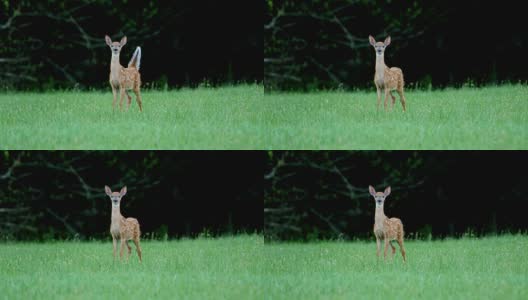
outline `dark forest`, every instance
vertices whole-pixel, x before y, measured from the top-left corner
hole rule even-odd
[[[524,215],[528,207],[525,191],[528,176],[525,171],[528,159],[526,152],[463,151],[369,151],[301,152],[268,152],[268,167],[265,177],[264,209],[265,213],[265,235],[267,240],[302,240],[371,238],[375,206],[373,198],[368,194],[368,186],[372,185],[381,191],[390,185],[393,191],[386,201],[385,212],[388,217],[396,216],[402,219],[407,237],[423,238],[457,237],[467,234],[481,235],[511,232],[527,232],[528,223]]]
[[[42,151],[6,151],[0,154],[0,230],[2,238],[17,239],[80,239],[107,238],[110,222],[111,204],[103,189],[106,184],[116,191],[126,184],[128,192],[122,200],[121,211],[124,216],[134,216],[140,221],[142,233],[146,237],[161,238],[194,237],[201,234],[215,235],[260,232],[263,226],[262,207],[262,175],[265,164],[264,152],[181,151],[68,151],[64,152]]]
[[[49,1],[22,0],[18,1],[0,1],[0,84],[0,88],[37,89],[74,88],[85,89],[107,88],[111,54],[103,38],[107,34],[116,41],[126,34],[128,41],[121,52],[121,64],[126,66],[136,46],[142,46],[142,78],[145,87],[160,88],[195,86],[200,84],[215,85],[262,81],[262,56],[263,38],[261,6],[249,1],[189,1],[65,1],[61,0]]]
[[[434,1],[428,0],[402,1],[316,0],[310,1],[266,0],[265,5],[264,37],[265,41],[264,56],[265,82],[266,90],[280,89],[311,90],[325,88],[345,88],[350,89],[370,87],[374,76],[375,54],[367,39],[372,34],[379,41],[390,35],[393,43],[386,49],[385,60],[388,66],[397,66],[403,69],[406,82],[411,86],[425,89],[450,86],[496,84],[506,82],[525,82],[528,77],[527,64],[528,37],[525,27],[525,11],[521,1]]]

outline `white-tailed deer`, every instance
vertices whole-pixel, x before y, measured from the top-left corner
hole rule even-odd
[[[389,35],[384,42],[376,42],[372,36],[369,36],[370,44],[374,47],[376,55],[375,74],[374,81],[377,91],[377,108],[379,109],[381,98],[381,89],[383,89],[385,94],[384,108],[387,109],[388,96],[390,95],[392,99],[391,111],[393,109],[395,102],[395,97],[392,93],[393,90],[397,90],[404,112],[406,111],[406,105],[403,88],[404,88],[404,82],[402,70],[399,68],[394,67],[390,68],[385,65],[384,58],[384,52],[387,46],[390,45],[391,39]]]
[[[372,186],[369,186],[369,192],[374,198],[376,206],[375,214],[374,233],[377,245],[377,255],[379,258],[380,252],[380,241],[383,240],[385,245],[384,252],[384,259],[386,259],[389,244],[392,249],[392,255],[394,255],[396,249],[392,243],[393,239],[398,242],[404,262],[406,261],[406,255],[403,242],[404,234],[403,225],[400,219],[396,218],[388,218],[384,213],[384,204],[386,197],[390,194],[391,190],[390,186],[386,188],[384,192],[376,192]]]
[[[108,186],[105,186],[105,192],[111,198],[112,207],[110,231],[113,241],[113,247],[114,261],[116,257],[117,245],[117,240],[119,239],[121,243],[120,252],[120,259],[122,259],[125,245],[128,249],[127,262],[131,252],[131,247],[127,242],[132,239],[135,244],[140,263],[142,260],[142,253],[140,245],[140,227],[136,218],[126,218],[121,215],[120,208],[121,199],[126,194],[127,190],[126,186],[122,188],[120,192],[112,192]]]
[[[125,93],[128,99],[127,111],[129,109],[131,102],[131,97],[128,93],[128,90],[132,89],[136,96],[136,100],[139,106],[140,111],[142,111],[142,104],[140,90],[141,80],[139,71],[141,56],[141,48],[137,47],[126,69],[120,63],[120,52],[123,46],[126,44],[127,40],[126,36],[122,38],[120,42],[113,42],[107,34],[105,37],[106,44],[110,47],[112,54],[110,69],[110,76],[109,81],[112,88],[113,96],[113,110],[115,106],[118,88],[120,92],[120,103],[119,101],[120,110],[122,110],[122,106]]]

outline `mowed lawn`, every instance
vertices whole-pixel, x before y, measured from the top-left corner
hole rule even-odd
[[[496,87],[451,89],[428,91],[406,91],[407,112],[403,114],[398,94],[394,93],[397,98],[393,112],[383,112],[383,102],[379,112],[376,108],[377,96],[374,88],[370,91],[349,92],[345,91],[304,93],[270,93],[265,96],[267,114],[264,127],[269,128],[269,134],[265,145],[265,149],[371,149],[389,150],[402,149],[528,149],[528,85],[505,85]]]
[[[139,265],[137,255],[133,252],[128,263],[112,261],[112,241],[104,242],[4,243],[0,245],[0,299],[262,299],[265,286],[261,278],[263,238],[258,235],[246,235],[235,237],[227,237],[215,239],[184,240],[164,242],[143,242],[143,263]]]
[[[392,261],[376,261],[375,242],[324,242],[304,244],[292,243],[266,244],[264,251],[267,263],[264,270],[264,280],[270,285],[266,290],[266,298],[271,299],[525,299],[528,294],[528,236],[516,235],[475,239],[470,239],[439,241],[407,241],[406,246],[408,258],[407,264],[403,264],[401,256],[398,252]]]
[[[95,92],[77,92],[69,91],[37,93],[11,92],[0,94],[0,149],[7,149],[179,149],[250,149],[261,148],[264,131],[260,117],[264,89],[262,85],[255,84],[210,88],[184,89],[171,91],[144,91],[142,95],[144,112],[140,113],[133,94],[132,104],[128,112],[112,111],[112,95],[111,90]]]

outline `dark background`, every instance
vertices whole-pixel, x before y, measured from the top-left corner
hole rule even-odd
[[[139,220],[144,238],[194,237],[200,234],[212,235],[261,232],[263,226],[262,177],[265,166],[265,153],[246,151],[234,152],[210,151],[70,151],[64,152],[42,151],[5,151],[0,154],[0,236],[5,239],[34,239],[43,240],[59,238],[109,238],[111,203],[104,191],[104,186],[108,185],[115,191],[119,191],[123,185],[127,185],[128,193],[122,198],[121,213],[126,217],[134,217]]]
[[[405,80],[408,86],[424,88],[452,86],[492,84],[496,83],[526,81],[528,77],[528,35],[526,31],[526,15],[523,2],[510,0],[498,1],[439,1],[424,1],[320,0],[303,1],[285,0],[265,0],[264,36],[265,40],[264,53],[265,85],[266,91],[277,89],[311,90],[325,88],[373,88],[375,54],[368,42],[368,36],[372,35],[378,40],[384,40],[387,35],[391,35],[392,42],[385,52],[385,62],[390,67],[396,66],[403,69]]]
[[[16,1],[0,1],[0,87],[26,89],[77,88],[107,88],[111,55],[110,51],[104,40],[105,33],[115,40],[120,40],[123,35],[128,36],[128,42],[121,51],[121,65],[127,65],[137,45],[142,47],[141,75],[145,87],[164,88],[168,87],[195,86],[202,83],[215,85],[233,83],[262,81],[262,51],[263,47],[262,8],[253,1],[235,0],[222,1],[208,0],[154,1],[112,1],[108,0],[88,1],[67,1],[63,0],[45,1],[26,0]]]
[[[265,240],[300,240],[373,238],[372,230],[374,222],[375,202],[368,192],[368,186],[373,185],[377,191],[383,191],[389,184],[393,191],[387,198],[384,206],[387,217],[399,217],[403,222],[407,238],[432,238],[457,237],[468,234],[473,235],[498,234],[508,232],[527,232],[528,220],[525,215],[528,208],[528,200],[526,195],[528,158],[527,152],[501,151],[339,151],[332,152],[305,151],[288,151],[284,152],[268,152],[268,166],[265,177],[264,207],[265,217]]]

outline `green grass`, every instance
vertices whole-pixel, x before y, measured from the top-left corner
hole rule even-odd
[[[0,243],[0,299],[372,299],[524,299],[528,292],[528,235],[511,235],[474,239],[435,241],[406,241],[408,262],[404,265],[398,253],[392,261],[377,261],[375,254],[375,242],[350,242],[274,243],[264,245],[262,235],[243,235],[232,237],[161,242],[143,241],[144,262],[140,265],[134,252],[128,262],[113,262],[111,242]]]
[[[59,92],[37,93],[10,92],[0,95],[0,149],[9,149],[237,149],[408,149],[528,149],[528,85],[505,85],[496,87],[451,89],[432,91],[407,91],[408,112],[404,114],[398,101],[393,112],[376,111],[376,91],[364,92],[317,92],[308,94],[294,93],[273,93],[265,96],[262,85],[240,85],[231,87],[187,89],[175,91],[147,91],[143,92],[144,112],[140,114],[134,101],[129,112],[113,112],[111,107],[112,97],[111,92]]]
[[[237,299],[263,299],[263,283],[261,279],[262,262],[259,258],[263,247],[263,237],[258,235],[243,235],[245,236],[163,242],[146,241],[142,243],[144,259],[142,264],[138,263],[137,255],[133,252],[128,263],[113,262],[111,241],[103,242],[6,243],[0,245],[0,299]]]
[[[194,149],[248,149],[260,148],[265,130],[261,127],[260,113],[263,91],[263,85],[240,85],[231,87],[186,89],[165,92],[157,91],[144,91],[142,95],[144,111],[140,113],[133,95],[131,109],[127,112],[112,111],[112,94],[110,90],[98,92],[74,92],[70,91],[39,93],[8,92],[0,94],[0,148],[5,149]]]
[[[323,242],[306,244],[284,243],[265,245],[266,264],[263,271],[264,279],[269,286],[266,290],[266,298],[273,299],[525,299],[528,294],[528,236],[517,235],[474,239],[451,240],[430,242],[420,241],[407,241],[405,245],[409,261],[404,265],[400,256],[395,256],[393,261],[376,261],[375,242]]]
[[[269,134],[265,144],[265,149],[378,149],[382,150],[409,149],[528,149],[528,85],[506,85],[497,87],[450,89],[433,91],[406,91],[408,111],[404,114],[398,99],[393,112],[384,112],[382,103],[380,111],[376,110],[377,97],[375,90],[364,92],[318,92],[306,94],[298,93],[272,93],[265,96],[268,114],[264,121]]]

